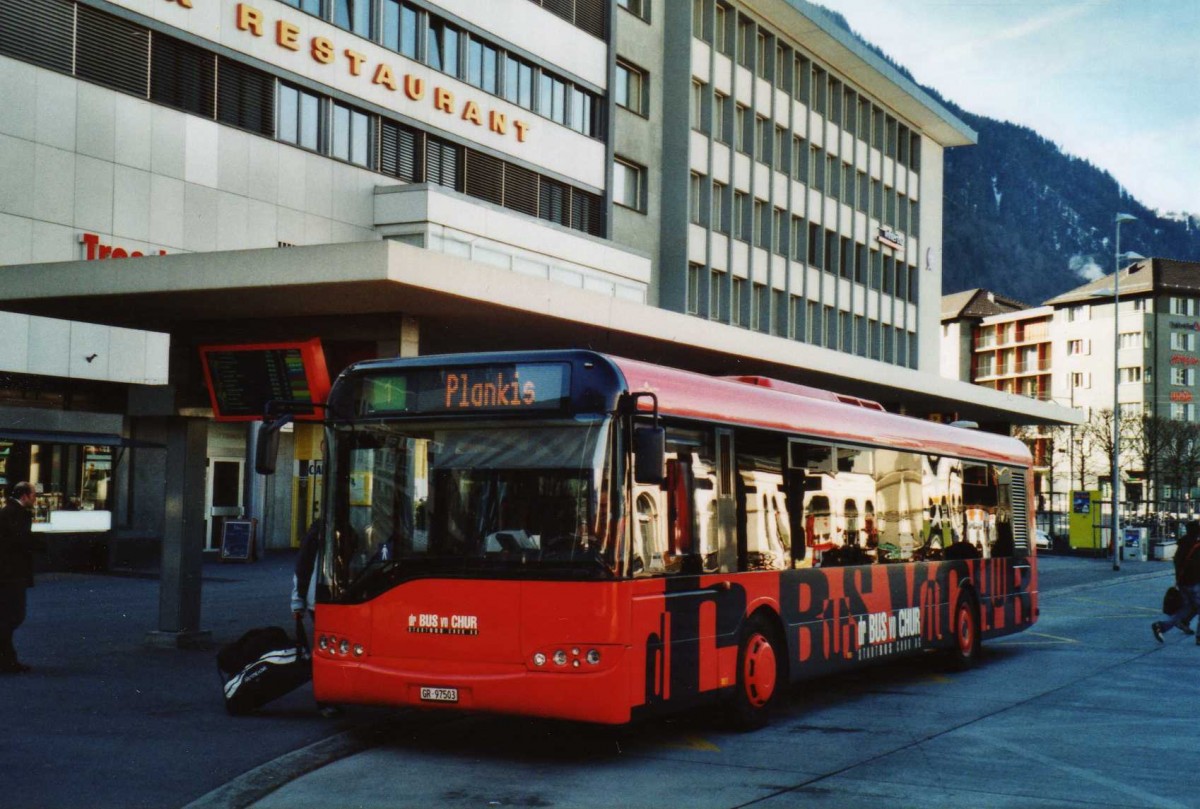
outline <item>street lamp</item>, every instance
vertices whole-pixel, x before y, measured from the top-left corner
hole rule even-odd
[[[1136,217],[1126,213],[1118,213],[1115,218],[1116,233],[1115,250],[1115,266],[1113,278],[1114,324],[1113,395],[1112,435],[1111,522],[1112,562],[1114,571],[1120,571],[1120,545],[1121,541],[1119,509],[1120,495],[1119,470],[1119,447],[1120,425],[1119,396],[1119,275],[1121,268],[1120,231],[1121,223],[1135,221]]]

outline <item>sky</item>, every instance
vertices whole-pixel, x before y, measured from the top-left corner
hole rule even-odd
[[[843,15],[854,30],[909,70],[919,84],[933,89],[971,113],[1028,126],[1066,151],[1109,171],[1131,196],[1152,209],[1200,214],[1200,0],[811,0]]]

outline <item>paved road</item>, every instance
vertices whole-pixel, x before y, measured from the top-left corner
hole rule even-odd
[[[1194,682],[1200,648],[1177,633],[1163,647],[1154,642],[1148,628],[1169,572],[1165,565],[1132,565],[1115,575],[1103,560],[1044,559],[1043,617],[1034,631],[989,644],[985,665],[964,674],[947,674],[934,655],[799,687],[783,715],[769,729],[749,734],[730,733],[700,714],[613,730],[507,718],[403,715],[375,727],[373,740],[351,735],[367,748],[292,780],[251,804],[257,809],[301,809],[335,804],[358,807],[494,806],[627,807],[917,807],[1189,807],[1197,805],[1194,751],[1200,748],[1199,698],[1194,688],[1180,694],[1179,684]],[[212,797],[216,806],[237,792],[233,789]]]
[[[1200,748],[1197,697],[1176,687],[1193,681],[1200,649],[1176,635],[1160,648],[1147,629],[1170,569],[1162,563],[1127,563],[1118,574],[1103,560],[1051,557],[1042,559],[1043,617],[1033,632],[992,644],[986,664],[965,675],[947,675],[926,659],[800,688],[776,725],[755,734],[728,734],[698,715],[613,730],[494,717],[454,717],[351,708],[334,720],[317,715],[307,687],[277,702],[258,716],[234,719],[223,712],[212,652],[149,649],[144,634],[156,626],[159,588],[156,579],[74,574],[44,575],[30,594],[30,616],[16,640],[33,673],[0,678],[0,807],[272,807],[553,805],[558,806],[739,806],[756,801],[766,806],[1194,806],[1194,751]],[[219,645],[258,625],[288,623],[289,553],[253,564],[205,565],[202,625]]]

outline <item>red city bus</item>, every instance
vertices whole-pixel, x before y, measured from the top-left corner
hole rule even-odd
[[[1028,500],[1031,455],[1015,439],[889,414],[873,403],[759,377],[717,378],[584,351],[539,351],[436,356],[359,362],[335,382],[327,405],[326,531],[318,566],[313,689],[318,701],[475,710],[615,724],[708,701],[724,702],[743,726],[761,725],[791,682],[907,654],[943,648],[961,666],[974,663],[982,640],[1028,629],[1037,617],[1036,568]],[[261,446],[268,454],[273,429],[267,424]]]

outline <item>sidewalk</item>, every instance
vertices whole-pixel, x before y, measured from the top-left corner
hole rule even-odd
[[[315,709],[310,686],[305,686],[253,717],[233,718],[225,714],[215,660],[215,649],[253,627],[272,624],[292,627],[289,599],[294,553],[281,552],[254,563],[206,562],[203,569],[201,628],[212,632],[212,648],[201,650],[153,649],[145,644],[146,633],[157,628],[159,593],[158,578],[62,573],[42,574],[29,592],[28,618],[14,638],[22,660],[34,668],[30,673],[0,677],[0,721],[5,729],[0,746],[0,803],[7,807],[178,807],[267,762],[370,720],[371,712],[350,710],[335,719],[322,718]]]
[[[16,636],[16,646],[33,672],[0,678],[0,719],[6,731],[0,744],[0,803],[13,809],[72,807],[181,807],[194,801],[206,806],[245,806],[291,779],[369,745],[369,729],[389,712],[353,707],[331,720],[317,714],[308,685],[250,717],[232,718],[224,713],[214,649],[254,627],[272,624],[290,627],[289,595],[294,554],[280,552],[254,564],[207,562],[203,571],[201,628],[213,632],[213,647],[206,650],[151,649],[145,643],[146,632],[157,628],[159,586],[158,579],[84,574],[45,574],[29,593],[29,617]],[[1161,562],[1127,562],[1114,572],[1109,560],[1047,555],[1039,560],[1042,592],[1104,586],[1133,578],[1169,578],[1172,566]]]

